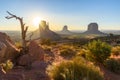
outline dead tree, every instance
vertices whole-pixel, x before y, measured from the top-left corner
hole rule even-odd
[[[33,34],[33,31],[29,37],[30,41],[31,41],[32,37],[34,33]]]
[[[21,17],[15,16],[17,15],[11,14],[11,13],[7,11],[7,12],[10,16],[5,17],[6,19],[10,19],[15,18],[17,20],[19,20],[21,27],[21,31],[22,43],[23,53],[27,52],[26,51],[26,33],[28,29],[28,26],[25,26],[25,23],[23,23],[23,18]]]

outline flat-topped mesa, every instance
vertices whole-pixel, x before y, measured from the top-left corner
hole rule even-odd
[[[98,25],[97,23],[90,23],[88,26],[87,31],[86,31],[82,34],[93,34],[102,35],[106,35],[108,34],[102,33],[100,30],[99,32]]]
[[[88,26],[88,31],[98,31],[98,24],[96,23],[90,23]]]

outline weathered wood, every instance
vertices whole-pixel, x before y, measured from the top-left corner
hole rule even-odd
[[[27,52],[26,51],[26,35],[28,28],[29,27],[24,25],[26,24],[23,22],[23,18],[21,17],[19,17],[7,11],[7,12],[10,16],[5,17],[6,19],[10,19],[15,18],[17,20],[19,20],[21,27],[21,31],[22,41],[23,53]]]

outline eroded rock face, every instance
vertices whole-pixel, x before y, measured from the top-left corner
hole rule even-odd
[[[88,31],[96,31],[97,30],[98,32],[98,24],[96,23],[90,23],[88,26]]]
[[[68,30],[68,26],[66,25],[65,25],[62,30],[63,31],[58,32],[58,34],[62,34],[67,35],[74,34],[72,32]]]
[[[24,66],[32,64],[34,61],[44,61],[44,55],[45,53],[41,46],[39,46],[36,42],[32,41],[31,43],[30,41],[29,48],[29,52],[28,53],[24,55],[19,58],[18,63],[19,65],[23,65]]]
[[[27,39],[29,40],[40,39],[44,39],[57,40],[61,39],[60,35],[56,33],[49,29],[49,24],[45,22],[47,21],[41,21],[40,26],[39,24],[39,29],[38,29],[31,33],[27,34]]]
[[[32,60],[30,55],[28,54],[26,54],[22,56],[18,59],[18,64],[24,66],[32,65],[31,64]]]
[[[90,23],[88,26],[87,32],[86,30],[83,34],[91,34],[104,35],[108,35],[104,33],[103,33],[98,30],[98,24],[96,23]]]
[[[56,33],[50,30],[49,28],[49,24],[46,24],[46,21],[41,21],[39,28],[40,32],[40,38],[45,39],[55,40],[59,40],[60,38],[60,36]]]
[[[33,61],[44,61],[44,55],[45,53],[42,47],[40,46],[38,46],[40,45],[35,42],[33,40],[31,43],[30,41],[29,48],[29,53],[27,53],[31,55],[29,56],[31,56]]]
[[[9,36],[4,33],[0,32],[0,62],[3,62],[9,59],[13,60],[17,55],[18,51],[19,51],[14,44],[14,43]]]
[[[64,26],[62,31],[68,31],[68,27],[66,25]]]

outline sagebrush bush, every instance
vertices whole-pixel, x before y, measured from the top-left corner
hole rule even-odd
[[[88,49],[87,56],[88,59],[93,61],[97,63],[103,63],[111,54],[111,46],[108,44],[99,40],[95,41],[96,40],[93,41],[88,43],[87,48],[86,46],[87,51]]]
[[[76,53],[73,49],[67,48],[62,49],[60,51],[60,55],[66,58],[71,58],[75,56],[76,54]]]
[[[115,46],[117,47],[113,47],[112,50],[112,55],[118,56],[119,54],[120,56],[120,46]]]
[[[93,64],[89,63],[82,58],[75,58],[74,60],[60,63],[59,65],[53,65],[48,67],[47,70],[48,75],[52,78],[50,79],[57,80],[103,80],[103,74],[97,66],[96,68]]]
[[[51,51],[52,46],[51,48],[51,46],[43,45],[42,44],[42,48],[46,51]]]
[[[51,40],[49,39],[41,39],[40,43],[42,44],[40,45],[51,45]]]
[[[76,56],[80,56],[86,58],[86,56],[87,50],[83,49],[80,49],[80,50],[77,54]]]
[[[22,46],[21,42],[16,42],[15,44],[17,48],[20,48],[18,49],[22,48]]]
[[[106,60],[105,63],[105,67],[106,67],[111,71],[115,73],[116,73],[120,74],[120,62],[116,60],[111,58],[111,59]]]
[[[1,63],[0,65],[3,69],[5,72],[6,72],[13,68],[13,63],[9,60],[8,59],[5,63]]]

